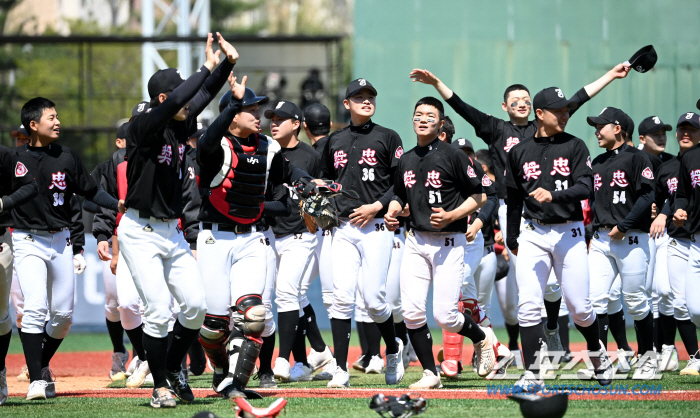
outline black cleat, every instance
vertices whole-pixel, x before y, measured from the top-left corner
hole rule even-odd
[[[179,398],[182,402],[187,403],[191,403],[195,398],[191,389],[187,381],[184,371],[180,370],[176,372],[173,372],[166,370],[166,377],[171,387],[172,393]]]

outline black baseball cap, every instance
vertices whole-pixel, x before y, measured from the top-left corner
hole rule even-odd
[[[678,120],[677,127],[678,127],[684,124],[689,124],[697,129],[700,129],[700,116],[696,113],[692,112],[688,112],[681,115]]]
[[[266,96],[257,96],[255,92],[251,88],[246,87],[243,99],[242,100],[242,106],[247,106],[252,105],[256,103],[262,105],[268,102],[269,98]],[[219,110],[220,112],[229,104],[233,97],[231,91],[229,90],[222,96],[219,102]]]
[[[301,121],[302,115],[301,111],[297,105],[291,102],[287,101],[280,101],[274,109],[269,109],[265,111],[264,116],[270,120],[275,115],[284,118],[289,118]]]
[[[28,132],[24,126],[22,124],[18,129],[10,132],[10,136],[14,138],[15,138],[19,137],[20,134],[25,136],[28,137],[30,136]]]
[[[623,131],[629,135],[633,135],[635,127],[635,123],[634,122],[630,116],[624,112],[622,112],[623,116],[623,120],[621,121],[621,125],[622,131]]]
[[[358,93],[361,89],[367,89],[372,92],[374,96],[377,96],[377,92],[370,82],[362,78],[358,78],[358,79],[351,81],[348,85],[346,89],[345,99],[347,99]]]
[[[172,68],[168,68],[166,69],[159,70],[148,80],[148,90],[150,98],[157,97],[159,94],[173,91],[181,84],[185,81],[178,69]]]
[[[670,131],[673,129],[671,125],[664,124],[659,117],[655,116],[649,116],[642,121],[639,126],[639,135],[645,135],[663,130],[664,131]]]
[[[700,110],[700,98],[696,103],[696,107]]]
[[[470,141],[464,138],[460,138],[453,140],[454,141],[450,144],[457,149],[468,149],[472,150],[472,153],[474,151],[474,147]]]
[[[325,106],[319,103],[314,103],[306,107],[303,112],[303,120],[309,128],[314,127],[330,127],[331,117],[329,109]]]
[[[624,65],[628,65],[640,73],[644,73],[648,71],[653,68],[658,59],[656,51],[652,45],[647,45],[636,52]]]
[[[536,94],[533,100],[533,107],[535,110],[540,109],[560,109],[568,106],[570,111],[578,108],[578,103],[572,100],[567,100],[562,90],[556,87],[551,87],[542,90]]]
[[[149,109],[150,105],[148,101],[143,101],[136,105],[132,110],[131,119],[143,113],[147,110]]]
[[[598,116],[589,116],[586,120],[589,125],[593,127],[600,125],[614,124],[623,127],[622,125],[626,122],[626,114],[619,109],[612,107],[605,107]]]
[[[124,139],[126,138],[129,125],[129,122],[127,122],[123,124],[117,129],[117,134],[116,138],[119,139]]]

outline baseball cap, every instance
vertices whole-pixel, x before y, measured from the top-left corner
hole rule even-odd
[[[635,123],[634,122],[630,116],[624,112],[622,112],[623,117],[620,126],[621,124],[622,131],[623,131],[629,135],[633,135],[635,127]]]
[[[168,68],[166,69],[159,70],[148,80],[148,90],[150,98],[154,98],[160,94],[175,90],[178,86],[184,82],[184,79],[178,70],[174,68]]]
[[[643,73],[648,71],[653,68],[658,59],[656,51],[652,45],[647,45],[639,50],[626,62],[622,65],[628,65],[638,72]]]
[[[265,96],[257,96],[255,92],[251,89],[246,87],[243,99],[242,100],[242,106],[248,106],[257,103],[261,105],[267,103],[269,100],[269,98]],[[219,111],[223,111],[223,110],[231,101],[233,96],[230,90],[222,96],[219,102]]]
[[[370,82],[362,78],[358,78],[358,79],[351,81],[348,85],[346,89],[345,99],[347,99],[358,93],[361,89],[367,89],[372,92],[377,97],[377,92]]]
[[[458,138],[451,143],[451,145],[457,149],[469,149],[473,151],[474,151],[474,147],[470,141],[464,138]]]
[[[659,117],[655,116],[649,116],[642,121],[639,126],[639,135],[645,135],[657,132],[661,130],[666,131],[670,131],[673,129],[671,125],[664,124]]]
[[[120,139],[124,139],[126,138],[129,125],[129,122],[127,122],[123,124],[117,129],[117,133],[116,138]]]
[[[696,107],[700,110],[700,98],[696,103]]]
[[[281,101],[276,105],[275,109],[269,109],[265,111],[264,116],[270,120],[275,115],[284,118],[289,118],[301,121],[302,114],[301,110],[294,103],[287,101]]]
[[[533,100],[533,107],[535,110],[540,109],[560,109],[568,106],[570,111],[578,108],[578,103],[572,100],[567,100],[561,89],[556,87],[551,87],[542,90],[536,94]]]
[[[589,116],[586,120],[589,125],[596,128],[596,125],[601,125],[614,124],[622,127],[623,123],[627,122],[625,113],[619,109],[612,107],[607,107],[602,110],[598,116]]]
[[[131,119],[143,113],[147,110],[149,109],[150,105],[148,101],[143,101],[136,105],[132,110]]]
[[[306,107],[303,112],[303,119],[309,127],[316,126],[316,127],[323,126],[328,127],[330,126],[331,116],[329,109],[325,106],[319,103],[315,103]]]
[[[700,116],[696,113],[692,112],[688,112],[681,115],[678,121],[677,126],[678,127],[682,125],[683,124],[689,124],[697,129],[700,129]]]
[[[10,132],[10,136],[14,138],[15,138],[19,137],[20,134],[25,136],[28,137],[30,136],[28,132],[24,126],[22,124],[18,129]]]

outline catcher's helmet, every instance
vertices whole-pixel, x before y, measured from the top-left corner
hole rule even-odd
[[[533,394],[517,394],[507,396],[511,399],[519,403],[521,412],[525,418],[559,418],[563,417],[567,409],[568,401],[568,394],[559,394],[547,397]]]

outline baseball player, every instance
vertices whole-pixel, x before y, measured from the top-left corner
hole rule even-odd
[[[507,239],[506,202],[506,187],[504,180],[508,152],[513,146],[534,135],[537,129],[536,120],[528,120],[532,109],[532,105],[529,90],[523,84],[515,84],[506,88],[502,108],[508,115],[509,120],[506,121],[484,113],[466,103],[439,79],[427,70],[414,69],[411,73],[412,80],[432,85],[449,105],[461,116],[474,127],[476,135],[487,144],[492,160],[500,204],[498,217],[504,239]],[[580,106],[595,96],[613,80],[625,77],[631,68],[618,64],[597,80],[576,92],[572,99]],[[544,302],[548,317],[545,332],[550,350],[562,350],[556,326],[562,298],[555,295]],[[510,274],[515,276],[517,258],[509,251]],[[546,294],[552,293],[550,288]]]
[[[332,134],[322,153],[322,168],[325,176],[358,193],[359,198],[356,202],[344,196],[335,197],[341,223],[333,235],[332,256],[335,294],[330,314],[337,367],[328,387],[349,387],[349,374],[347,370],[347,361],[352,314],[358,285],[370,317],[377,323],[386,346],[386,365],[385,380],[387,384],[397,384],[402,380],[404,370],[402,360],[403,341],[397,339],[391,309],[386,300],[386,283],[393,245],[393,234],[386,227],[383,216],[393,195],[393,175],[403,151],[401,140],[396,132],[375,124],[371,119],[375,112],[377,91],[369,81],[360,78],[350,82],[346,90],[344,105],[351,113],[351,125]],[[361,269],[362,283],[357,282]]]
[[[566,99],[560,88],[550,87],[536,94],[533,101],[537,122],[537,130],[534,136],[513,147],[509,152],[506,181],[508,189],[508,225],[507,246],[518,257],[516,275],[519,292],[519,319],[526,372],[516,385],[526,391],[538,390],[542,383],[533,372],[537,351],[544,336],[541,324],[541,310],[544,292],[551,270],[555,274],[574,322],[585,338],[597,379],[602,386],[612,382],[613,369],[604,347],[599,339],[599,330],[596,315],[590,304],[588,265],[580,262],[587,259],[581,200],[587,198],[592,188],[589,152],[582,140],[564,132],[571,110],[578,106],[576,101]],[[520,234],[521,215],[525,220],[525,226]]]
[[[100,205],[116,210],[118,202],[103,191],[93,182],[79,157],[72,151],[54,142],[59,137],[60,125],[54,103],[47,99],[38,97],[30,100],[23,106],[21,116],[24,126],[28,127],[31,139],[27,145],[17,148],[18,161],[33,174],[39,188],[39,196],[12,211],[14,229],[13,238],[15,267],[24,298],[24,315],[22,319],[22,342],[31,383],[27,395],[27,400],[42,399],[55,396],[55,387],[48,365],[54,354],[67,334],[72,322],[75,283],[72,242],[68,228],[72,221],[73,210],[70,201],[74,193],[82,195]],[[47,311],[50,316],[45,330]]]
[[[676,160],[672,160],[662,165],[660,176],[667,178],[665,186],[669,189],[670,198],[653,224],[652,234],[659,233],[659,225],[673,213],[673,225],[667,224],[669,236],[667,267],[673,301],[674,314],[678,331],[690,357],[686,367],[681,371],[681,375],[700,375],[700,353],[698,353],[697,327],[698,323],[697,312],[697,275],[695,271],[698,257],[695,247],[695,231],[698,225],[697,202],[697,198],[694,192],[698,182],[697,162],[692,161],[697,157],[697,145],[700,140],[700,115],[694,112],[689,112],[680,116],[676,130],[676,137],[679,143],[680,153]],[[678,171],[673,170],[674,164],[678,164]]]
[[[607,107],[597,116],[587,117],[587,123],[595,128],[599,146],[607,151],[594,159],[592,163],[593,179],[592,207],[594,211],[593,232],[588,259],[589,265],[591,300],[598,317],[607,316],[608,295],[618,272],[620,276],[623,300],[635,323],[639,352],[645,360],[635,373],[635,379],[652,380],[658,368],[658,360],[653,350],[653,315],[650,310],[650,301],[646,291],[646,280],[649,257],[648,233],[651,222],[651,208],[654,198],[654,173],[649,159],[641,152],[625,143],[620,125],[624,113],[615,107]],[[601,328],[600,333],[604,347],[607,342],[607,330]]]
[[[464,275],[466,236],[469,221],[467,217],[484,204],[487,198],[482,190],[482,178],[475,174],[467,156],[439,140],[438,135],[444,118],[443,103],[432,97],[425,97],[416,103],[413,118],[413,126],[417,136],[417,146],[405,154],[399,162],[394,179],[394,196],[385,215],[386,226],[392,230],[398,227],[398,217],[407,203],[411,211],[408,220],[409,230],[401,268],[402,309],[412,343],[424,371],[421,379],[408,388],[413,389],[429,389],[442,387],[432,354],[432,341],[426,318],[426,297],[432,283],[434,296],[433,305],[435,320],[441,328],[468,337],[474,342],[479,363],[478,374],[485,377],[495,365],[495,336],[489,328],[479,327],[468,312],[459,312],[457,307]]]

